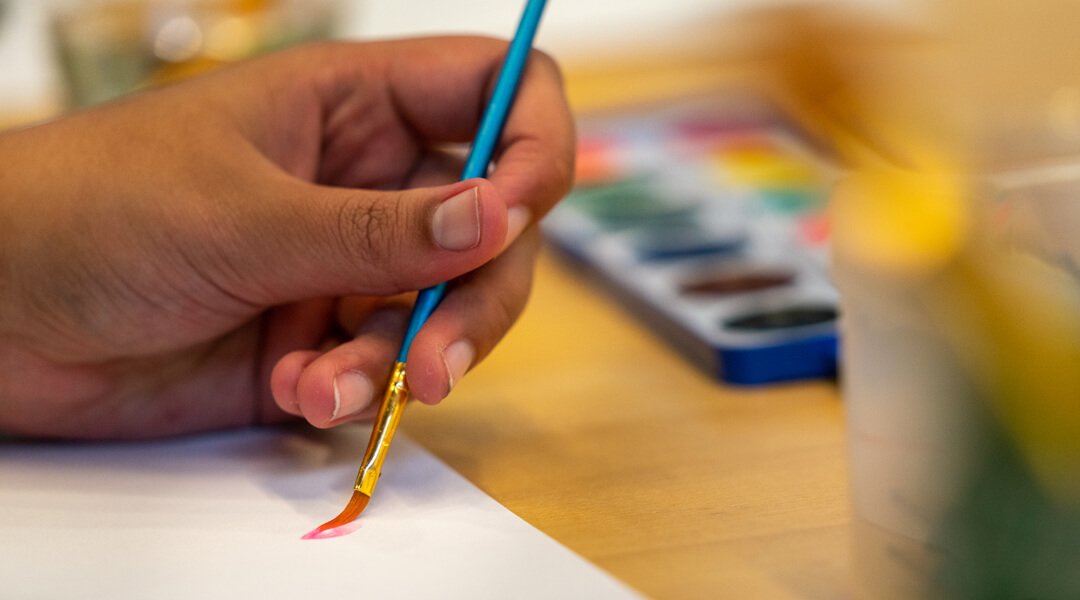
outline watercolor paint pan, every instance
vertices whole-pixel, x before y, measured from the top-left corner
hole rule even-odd
[[[782,114],[758,99],[708,98],[583,119],[579,124],[583,162],[588,168],[575,190],[544,220],[543,230],[551,248],[589,276],[670,344],[711,375],[729,383],[752,384],[836,376],[838,295],[828,278],[828,225],[824,202],[836,169]]]

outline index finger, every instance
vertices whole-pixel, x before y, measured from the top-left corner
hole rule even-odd
[[[432,38],[412,41],[405,52],[397,53],[387,69],[387,79],[394,104],[409,127],[421,137],[434,142],[467,142],[473,138],[497,77],[508,46],[504,41],[482,38]],[[560,70],[552,58],[536,49],[530,55],[495,153],[495,168],[489,177],[510,207],[527,206],[535,219],[541,217],[567,192],[572,181],[574,165],[575,135],[572,114],[565,96]]]

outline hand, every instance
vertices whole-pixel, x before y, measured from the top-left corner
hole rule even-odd
[[[412,290],[455,279],[443,302],[416,337],[408,357],[408,380],[415,398],[436,404],[503,336],[524,307],[539,241],[534,223],[569,189],[573,164],[573,128],[557,69],[548,57],[532,53],[489,178],[457,182],[461,157],[450,145],[470,141],[506,48],[505,42],[475,38],[441,38],[365,44],[326,43],[302,47],[238,64],[174,86],[155,90],[0,137],[0,392],[0,429],[28,435],[91,438],[151,437],[280,420],[297,414],[320,428],[372,414],[401,341]]]

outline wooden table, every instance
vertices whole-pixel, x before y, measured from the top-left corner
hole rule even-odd
[[[743,389],[720,385],[699,372],[565,264],[548,254],[542,256],[529,308],[501,345],[437,408],[414,406],[402,423],[405,431],[515,514],[653,599],[733,598],[754,599],[849,598],[847,566],[849,515],[842,405],[834,382],[812,382]]]

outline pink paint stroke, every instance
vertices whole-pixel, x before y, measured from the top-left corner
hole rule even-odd
[[[301,539],[306,540],[325,539],[334,538],[350,534],[361,528],[361,524],[357,522],[353,522],[341,526],[323,531],[317,528],[301,537]]]

